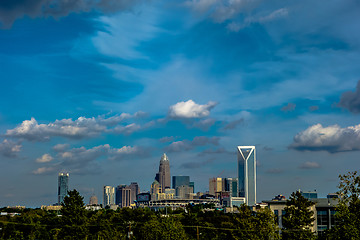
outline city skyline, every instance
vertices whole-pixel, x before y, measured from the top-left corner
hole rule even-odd
[[[337,191],[338,175],[359,168],[360,125],[360,68],[360,33],[358,27],[360,6],[357,1],[267,1],[263,0],[233,1],[217,0],[141,1],[86,0],[67,5],[60,1],[32,1],[6,0],[0,2],[0,142],[0,205],[15,205],[34,207],[56,203],[57,174],[63,172],[70,173],[69,189],[77,189],[87,202],[94,193],[101,201],[104,185],[115,186],[137,182],[141,189],[148,189],[159,167],[159,157],[165,151],[169,158],[172,176],[189,176],[195,184],[196,191],[203,192],[208,189],[209,179],[215,177],[238,178],[236,145],[256,146],[257,159],[257,201],[268,200],[279,194],[287,196],[295,190],[317,191],[320,197]]]

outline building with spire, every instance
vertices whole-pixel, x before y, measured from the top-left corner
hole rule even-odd
[[[155,179],[158,183],[159,181],[161,193],[164,193],[166,188],[170,188],[171,187],[171,183],[170,168],[169,159],[165,153],[164,153],[161,158],[160,160],[159,171],[156,175]]]

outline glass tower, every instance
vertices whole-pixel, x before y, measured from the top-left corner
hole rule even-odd
[[[181,185],[188,186],[190,185],[190,177],[188,176],[173,176],[172,179],[172,188],[175,189],[178,187],[183,186]]]
[[[238,187],[239,197],[245,197],[247,205],[251,206],[256,203],[256,155],[255,146],[237,146],[238,154]]]
[[[68,190],[68,185],[69,173],[59,173],[58,178],[58,204],[61,204],[63,201],[65,196],[67,196]]]

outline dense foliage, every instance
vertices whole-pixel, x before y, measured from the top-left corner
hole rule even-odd
[[[83,199],[76,190],[69,192],[69,196],[64,199],[63,207],[59,214],[55,211],[46,211],[39,209],[26,209],[19,211],[21,215],[0,217],[0,239],[118,239],[187,239],[279,239],[279,232],[274,220],[274,216],[269,209],[263,209],[253,212],[246,206],[239,207],[239,213],[227,214],[204,205],[187,206],[186,210],[179,210],[173,211],[169,209],[155,212],[148,209],[133,209],[125,208],[116,210],[104,209],[97,211],[87,211],[84,207]]]
[[[328,236],[332,239],[345,239],[343,240],[352,239],[360,239],[360,181],[360,177],[357,171],[356,171],[343,175],[339,176],[340,180],[339,189],[338,193],[341,197],[340,201],[337,207],[336,220],[336,226],[328,232]]]
[[[301,193],[298,191],[292,193],[289,199],[286,204],[285,210],[285,214],[282,220],[283,226],[282,235],[283,239],[313,239],[316,237],[311,229],[313,225],[313,221],[316,219],[313,217],[314,213],[310,208],[315,204],[304,197],[303,197]]]
[[[269,208],[258,209],[254,211],[243,204],[236,213],[226,213],[215,209],[210,205],[189,205],[184,209],[180,209],[173,211],[169,208],[165,210],[153,211],[147,208],[132,209],[124,208],[115,211],[108,209],[103,209],[96,211],[85,210],[83,199],[75,189],[65,198],[60,212],[37,209],[0,209],[1,212],[16,212],[20,215],[12,216],[8,215],[0,216],[0,239],[85,239],[89,240],[112,239],[152,239],[157,240],[170,239],[174,240],[181,239],[253,239],[257,240],[274,239],[313,239],[317,237],[311,229],[314,222],[314,218],[312,209],[313,203],[305,198],[298,192],[294,192],[289,199],[282,219],[283,229],[278,228],[274,215]],[[336,226],[328,231],[322,237],[328,239],[360,239],[360,177],[356,171],[345,175],[340,175],[339,193],[341,197],[336,210]]]

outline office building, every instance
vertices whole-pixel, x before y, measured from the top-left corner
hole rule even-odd
[[[181,185],[176,188],[176,195],[178,199],[190,199],[192,198],[193,188],[187,185]]]
[[[104,186],[103,193],[103,207],[110,206],[115,204],[115,188],[111,186]]]
[[[223,187],[223,182],[222,178],[210,178],[209,181],[209,194],[215,196],[216,194],[216,192],[222,192],[224,188]]]
[[[159,172],[156,175],[155,180],[159,182],[161,191],[161,193],[163,193],[165,192],[165,188],[170,188],[171,186],[171,182],[170,169],[169,160],[166,154],[164,153],[160,160]]]
[[[188,176],[173,176],[172,179],[172,183],[173,189],[177,189],[176,188],[184,185],[185,186],[189,186],[190,182],[190,177]]]
[[[255,146],[237,146],[238,166],[238,191],[239,197],[245,197],[246,203],[247,205],[252,206],[256,204],[256,155]]]
[[[303,197],[309,199],[307,200],[317,199],[318,197],[317,191],[315,190],[313,191],[300,191],[300,192]]]
[[[238,193],[238,186],[237,188],[238,183],[238,179],[236,178],[225,178],[223,179],[224,183],[224,191],[225,191],[230,193],[230,197],[237,197]]]
[[[192,193],[195,193],[195,186],[194,182],[189,182],[189,185],[192,189]]]
[[[131,190],[131,204],[135,202],[136,200],[137,193],[138,194],[140,193],[140,189],[138,183],[136,182],[132,182],[129,186],[129,187]]]
[[[132,202],[131,201],[131,188],[128,186],[124,185],[120,185],[116,187],[116,195],[115,204],[117,205],[121,208],[125,207],[129,207],[130,206]]]
[[[336,207],[340,198],[315,198],[315,195],[312,195],[311,201],[315,204],[308,208],[314,212],[314,220],[310,229],[313,232],[320,236],[324,236],[326,230],[333,228],[336,224],[335,214],[336,212]],[[282,219],[285,214],[286,202],[285,197],[281,195],[274,197],[274,199],[270,201],[263,201],[263,203],[266,203],[271,211],[274,213],[276,221],[280,229],[283,227],[282,223]],[[312,194],[315,192],[307,192]]]
[[[67,196],[68,192],[68,185],[69,177],[69,173],[59,173],[58,176],[58,204],[61,204],[63,201],[65,196]]]

